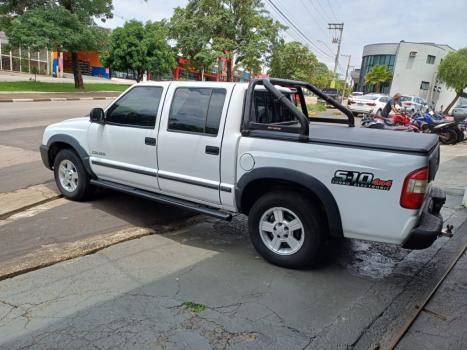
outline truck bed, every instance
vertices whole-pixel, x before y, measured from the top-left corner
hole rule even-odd
[[[310,142],[340,146],[361,148],[406,153],[414,153],[424,155],[429,155],[436,147],[438,143],[438,136],[431,134],[423,134],[398,131],[384,130],[374,130],[370,129],[337,125],[332,125],[310,124],[309,137]]]

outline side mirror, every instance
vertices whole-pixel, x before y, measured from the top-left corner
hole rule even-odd
[[[103,109],[101,108],[93,108],[90,113],[90,121],[92,122],[99,123],[103,124],[105,121],[105,114]]]

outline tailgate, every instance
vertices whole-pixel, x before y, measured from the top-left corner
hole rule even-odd
[[[432,152],[430,153],[428,158],[429,176],[429,182],[433,180],[434,180],[436,174],[438,170],[440,162],[440,147],[438,143],[437,146],[433,148]]]

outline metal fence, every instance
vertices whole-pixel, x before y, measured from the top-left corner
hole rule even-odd
[[[32,68],[33,67],[37,67],[40,74],[49,74],[49,51],[45,49],[38,51],[33,51],[26,48],[11,48],[9,44],[0,41],[0,71],[9,71],[30,73]]]

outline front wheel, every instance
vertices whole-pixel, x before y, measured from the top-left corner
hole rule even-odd
[[[439,137],[440,142],[443,144],[447,145],[451,145],[457,143],[458,139],[458,136],[455,130],[449,129],[445,130],[444,130],[437,133]]]
[[[322,217],[311,201],[299,193],[292,191],[276,191],[264,195],[257,200],[251,209],[248,222],[250,235],[253,245],[260,255],[273,264],[289,268],[307,268],[317,262],[318,254],[325,232],[325,226],[322,221]]]
[[[56,156],[54,162],[54,175],[56,184],[62,194],[67,198],[73,200],[84,200],[90,194],[91,188],[89,181],[89,177],[79,157],[73,150],[67,149],[62,149]]]

